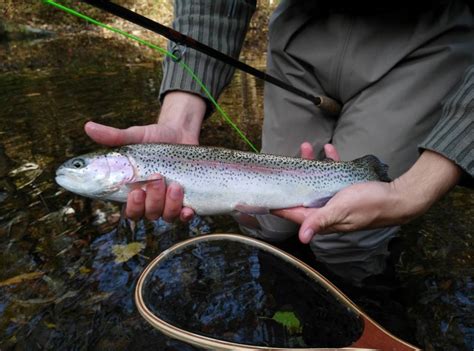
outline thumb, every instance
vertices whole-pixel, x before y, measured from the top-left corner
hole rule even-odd
[[[145,133],[144,126],[135,127],[126,129],[120,129],[100,124],[93,122],[87,122],[84,128],[87,135],[96,142],[104,145],[111,146],[118,146],[128,144],[141,143],[144,137]]]
[[[309,142],[305,142],[301,144],[300,149],[301,158],[308,159],[312,160],[315,159],[314,155],[314,151],[312,146]]]
[[[339,154],[335,147],[331,144],[325,144],[324,147],[325,154],[327,158],[333,159],[335,161],[340,161],[341,159]]]
[[[307,244],[312,240],[313,236],[319,233],[323,232],[326,227],[331,226],[327,219],[329,215],[325,212],[327,212],[323,206],[322,208],[314,212],[304,220],[300,227],[299,232],[299,238],[302,243]]]

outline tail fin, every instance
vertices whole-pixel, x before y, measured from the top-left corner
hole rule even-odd
[[[391,180],[389,176],[388,175],[388,166],[379,160],[376,156],[372,155],[367,155],[365,156],[357,159],[353,161],[355,163],[373,170],[377,175],[380,181],[386,182],[390,182]]]

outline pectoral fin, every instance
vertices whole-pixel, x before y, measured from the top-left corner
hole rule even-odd
[[[260,229],[260,226],[258,221],[255,216],[244,213],[237,211],[233,211],[232,214],[233,218],[238,222],[238,224],[251,229]]]
[[[326,196],[328,197],[324,197],[315,199],[303,204],[304,207],[315,208],[319,208],[325,206],[325,204],[333,197],[331,196]]]
[[[148,184],[152,182],[162,181],[162,179],[148,179],[150,180],[145,180],[128,183],[126,185],[130,190],[134,190],[136,189],[143,188]]]

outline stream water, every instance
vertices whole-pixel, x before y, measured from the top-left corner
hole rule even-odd
[[[89,120],[120,127],[152,123],[160,112],[157,98],[161,76],[160,58],[151,59],[127,43],[82,35],[37,41],[0,42],[0,349],[29,350],[135,349],[192,350],[191,346],[166,337],[148,325],[138,314],[133,301],[133,291],[140,272],[158,254],[183,239],[211,232],[239,232],[230,217],[195,218],[189,225],[169,224],[162,221],[141,221],[132,226],[121,218],[118,204],[82,198],[59,188],[54,181],[54,170],[67,158],[100,148],[83,133],[83,124]],[[474,347],[473,214],[473,192],[457,187],[449,196],[419,220],[403,228],[400,246],[401,255],[395,266],[400,286],[395,293],[385,293],[381,284],[377,292],[385,301],[361,291],[346,290],[352,299],[387,328],[428,350],[470,350]],[[238,72],[232,83],[220,100],[224,108],[249,138],[258,146],[262,120],[262,83]],[[204,123],[202,144],[249,150],[242,140],[216,115]],[[126,256],[131,242],[141,243],[138,254]],[[401,319],[390,320],[391,306],[401,313]],[[253,65],[263,68],[264,62],[254,61]]]

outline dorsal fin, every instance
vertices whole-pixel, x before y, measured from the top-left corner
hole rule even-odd
[[[377,175],[380,181],[389,182],[391,181],[391,179],[388,175],[388,166],[379,160],[376,156],[372,155],[367,155],[353,161],[354,163],[373,169],[374,171]]]

